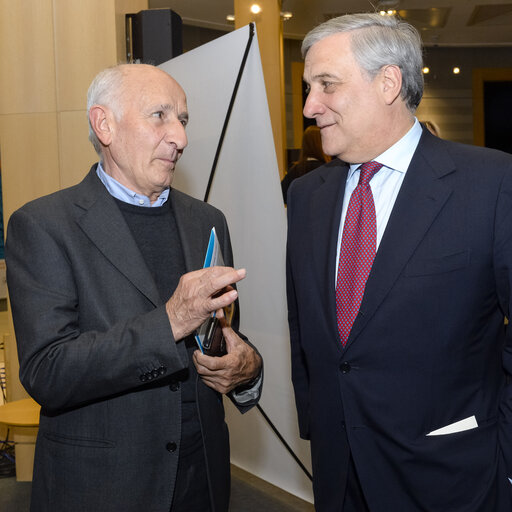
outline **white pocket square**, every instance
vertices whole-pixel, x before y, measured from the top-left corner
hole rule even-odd
[[[446,435],[473,429],[478,427],[478,424],[476,420],[475,416],[472,416],[456,422],[435,430],[426,435],[429,436]]]

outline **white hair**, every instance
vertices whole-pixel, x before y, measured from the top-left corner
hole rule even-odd
[[[102,70],[95,76],[88,90],[87,97],[87,113],[89,124],[89,139],[93,145],[98,155],[101,156],[102,146],[93,129],[90,122],[89,115],[90,110],[93,105],[102,105],[107,107],[112,110],[116,119],[120,119],[122,115],[122,104],[119,99],[123,83],[125,65],[119,65]]]

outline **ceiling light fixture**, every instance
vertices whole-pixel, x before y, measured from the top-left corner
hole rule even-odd
[[[258,4],[252,4],[250,8],[250,11],[254,14],[258,14],[260,13],[262,9],[260,5]]]
[[[293,17],[293,13],[289,11],[284,11],[280,13],[281,17],[284,20],[282,21],[287,21],[291,19]]]
[[[380,10],[379,13],[382,16],[392,16],[396,15],[397,11],[394,9],[393,9],[386,10]]]
[[[430,71],[429,67],[425,66],[422,70],[423,74],[428,74]]]
[[[380,0],[377,5],[377,9],[381,16],[393,16],[397,14],[397,10],[399,6],[399,0]]]
[[[235,20],[235,15],[233,14],[229,14],[226,16],[226,20],[230,22],[234,22]]]
[[[461,71],[459,67],[454,67],[453,70],[453,74],[460,74]]]

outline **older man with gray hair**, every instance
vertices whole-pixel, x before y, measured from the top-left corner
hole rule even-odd
[[[228,354],[214,358],[198,351],[193,334],[215,311],[221,317],[223,308],[237,301],[236,283],[245,277],[245,269],[232,269],[232,256],[227,223],[221,211],[171,188],[176,164],[187,143],[188,110],[184,91],[174,79],[160,69],[143,64],[115,66],[97,74],[88,93],[89,136],[101,158],[80,184],[28,203],[10,217],[6,250],[8,283],[18,347],[21,381],[31,396],[42,405],[36,449],[31,512],[168,512],[195,511],[228,512],[230,488],[229,442],[221,394],[227,394],[241,413],[250,409],[259,399],[262,381],[262,358],[238,331],[238,317],[222,328]],[[211,228],[215,227],[227,267],[202,268]]]
[[[512,155],[440,140],[421,126],[414,115],[423,93],[421,40],[415,28],[399,19],[370,13],[336,17],[313,29],[302,42],[308,94],[303,113],[320,127],[324,152],[337,158],[292,183],[288,195],[287,283],[293,378],[301,437],[311,440],[315,503],[317,512],[376,512],[405,511],[504,512],[512,510],[512,368],[512,334],[503,321],[510,316],[512,273]]]

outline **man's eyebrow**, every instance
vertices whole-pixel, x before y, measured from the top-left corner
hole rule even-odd
[[[312,79],[313,80],[333,79],[339,79],[339,76],[338,76],[331,73],[325,72],[313,76]]]
[[[161,104],[160,106],[161,110],[166,111],[164,112],[170,111],[174,111],[175,109],[174,105],[168,104]],[[187,121],[187,123],[189,119],[189,115],[187,111],[177,114],[177,116],[180,121]]]

